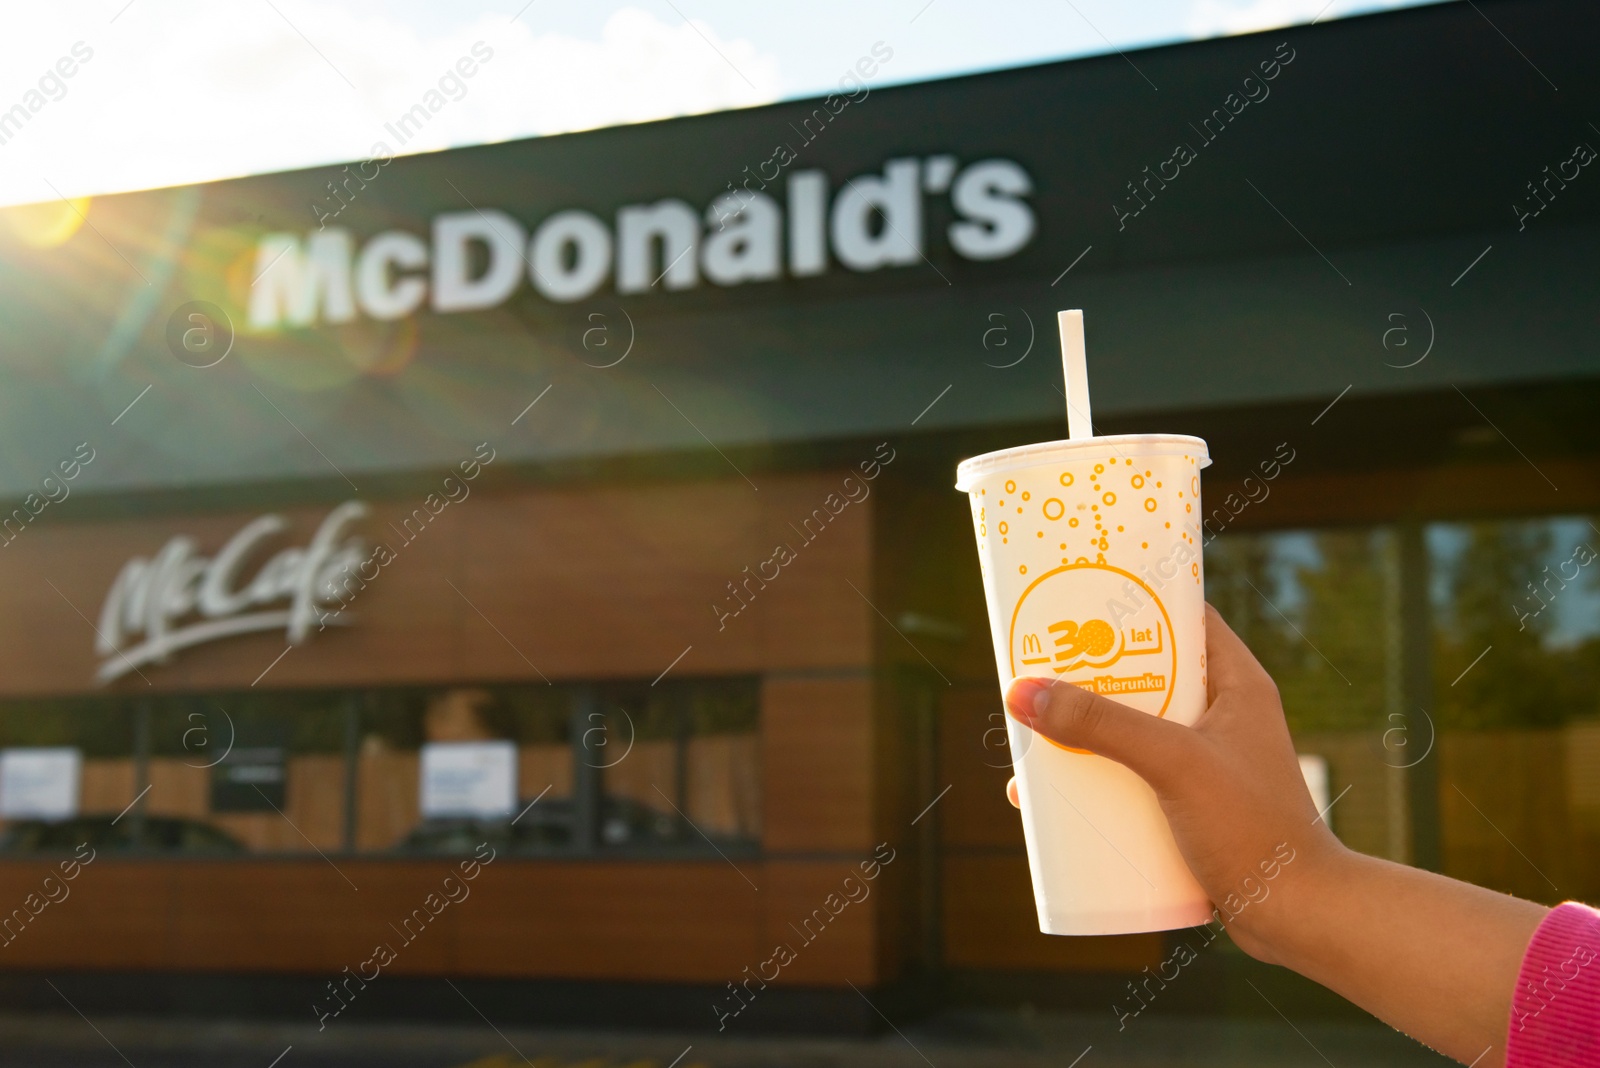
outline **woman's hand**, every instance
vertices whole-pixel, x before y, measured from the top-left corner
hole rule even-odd
[[[1282,865],[1268,892],[1225,923],[1236,944],[1256,958],[1285,965],[1331,988],[1393,1025],[1466,1063],[1483,1058],[1505,1042],[1513,984],[1528,940],[1547,910],[1541,906],[1345,849],[1331,833],[1308,795],[1274,682],[1214,609],[1206,606],[1208,707],[1193,728],[1153,716],[1056,680],[1018,677],[1007,691],[1006,705],[1014,717],[1052,740],[1097,753],[1127,766],[1152,785],[1185,860],[1214,903],[1224,903],[1285,841],[1296,852],[1293,861]],[[1007,792],[1017,804],[1014,779]]]
[[[1272,885],[1272,896],[1322,874],[1344,851],[1318,814],[1303,779],[1275,684],[1243,643],[1208,604],[1206,612],[1208,707],[1193,728],[1141,712],[1056,679],[1017,678],[1005,698],[1012,716],[1054,741],[1090,750],[1130,767],[1154,788],[1187,864],[1215,904],[1240,893],[1241,882],[1252,875],[1260,882],[1259,865],[1272,860],[1283,842],[1295,852]],[[1270,915],[1277,911],[1270,897],[1245,909],[1229,929],[1241,948],[1260,959],[1275,960],[1270,945]],[[1008,796],[1017,804],[1015,780],[1008,784]]]

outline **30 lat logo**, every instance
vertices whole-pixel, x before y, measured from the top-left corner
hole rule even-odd
[[[1011,674],[1058,678],[1152,714],[1165,715],[1177,680],[1177,660],[1171,621],[1161,600],[1146,583],[1128,571],[1095,562],[1065,565],[1040,576],[1023,593],[1013,614],[1009,643]]]

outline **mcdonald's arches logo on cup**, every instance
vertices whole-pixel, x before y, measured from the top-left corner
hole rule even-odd
[[[1164,717],[1177,687],[1179,667],[1171,620],[1158,594],[1137,575],[1109,565],[1084,563],[1063,565],[1038,577],[1022,593],[1013,612],[1010,631],[1011,676],[1051,675],[1147,712]]]

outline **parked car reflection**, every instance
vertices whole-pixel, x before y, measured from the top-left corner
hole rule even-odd
[[[575,841],[576,809],[572,798],[550,798],[526,808],[514,823],[509,819],[435,818],[424,820],[396,847],[398,851],[414,853],[469,853],[485,841],[497,849],[531,852],[570,847]],[[601,799],[597,835],[600,846],[649,846],[702,840],[686,828],[677,816],[630,799],[607,797]]]
[[[148,816],[142,817],[85,816],[60,821],[24,820],[12,822],[0,835],[0,853],[39,853],[70,852],[85,843],[97,851],[149,852],[191,854],[236,854],[245,852],[243,845],[228,834],[206,823],[182,818]]]

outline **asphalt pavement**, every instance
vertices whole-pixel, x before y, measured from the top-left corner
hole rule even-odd
[[[1229,1019],[1178,1015],[1130,1020],[1120,1032],[1114,1015],[964,1010],[949,1012],[860,1039],[734,1034],[713,1036],[633,1031],[609,1032],[501,1027],[486,1019],[479,1027],[356,1023],[328,1026],[173,1018],[85,1017],[68,1013],[0,1016],[0,1068],[368,1068],[844,1068],[1163,1068],[1198,1065],[1237,1068],[1378,1068],[1451,1064],[1407,1038],[1377,1024],[1260,1017]]]

